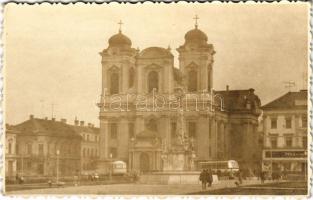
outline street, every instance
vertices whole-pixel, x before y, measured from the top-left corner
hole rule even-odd
[[[265,184],[261,184],[257,181],[245,181],[239,188],[231,181],[226,182],[220,182],[204,191],[202,191],[200,184],[186,185],[160,185],[138,184],[130,183],[132,184],[121,184],[99,185],[94,185],[72,186],[56,188],[33,189],[13,191],[8,191],[6,195],[17,194],[64,194],[87,195],[223,195],[221,194],[230,195],[241,195],[245,194],[250,195],[256,194],[269,195],[286,195],[290,194],[299,195],[305,195],[307,192],[306,183],[276,182],[275,183],[271,182]]]

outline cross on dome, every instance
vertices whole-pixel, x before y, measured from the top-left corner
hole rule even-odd
[[[121,20],[120,20],[118,24],[119,24],[119,33],[123,32],[122,31],[121,28],[123,24]]]
[[[198,19],[201,19],[197,16],[199,15],[195,15],[195,17],[193,18],[195,21],[195,27],[197,30],[198,26]]]

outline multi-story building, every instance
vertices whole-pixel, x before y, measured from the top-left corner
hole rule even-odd
[[[301,90],[298,92],[289,92],[262,107],[263,111],[263,123],[264,139],[263,162],[262,169],[271,173],[275,172],[279,172],[287,174],[298,174],[307,175],[307,141],[308,132],[307,129],[308,123],[307,119],[308,113],[308,108],[307,104],[308,100],[307,94],[307,90]]]
[[[14,130],[16,134],[16,146],[17,168],[17,174],[24,176],[55,176],[58,172],[60,176],[74,175],[80,173],[80,160],[81,136],[75,132],[75,130],[70,126],[66,124],[66,120],[56,121],[54,117],[50,120],[46,118],[44,119],[34,118],[34,116],[30,114],[30,118],[24,122],[10,127],[10,128]],[[11,130],[9,128],[6,133],[7,138],[11,133]],[[7,146],[11,145],[7,142]],[[9,161],[8,157],[6,161]]]
[[[16,139],[17,131],[11,126],[7,124],[6,123],[6,128],[5,147],[5,172],[6,178],[13,178],[16,176],[17,170],[17,163],[16,144]]]
[[[81,146],[81,151],[80,155],[81,159],[81,172],[82,174],[94,172],[96,169],[97,163],[99,156],[99,143],[100,139],[99,132],[99,128],[95,127],[93,124],[89,123],[85,125],[84,121],[80,121],[76,119],[75,119],[74,123],[73,128],[76,132],[78,134],[82,137]]]
[[[257,131],[260,101],[258,96],[254,94],[254,89],[234,90],[213,91],[213,56],[215,52],[213,45],[208,43],[208,36],[196,26],[185,34],[185,43],[178,48],[179,58],[179,66],[174,68],[174,58],[170,48],[152,47],[141,50],[132,48],[132,41],[120,31],[109,39],[109,46],[100,53],[102,60],[102,91],[100,103],[100,156],[99,168],[105,168],[113,160],[122,160],[126,162],[129,170],[154,171],[194,170],[197,162],[205,160],[237,160],[243,170],[256,170],[260,165],[256,155],[258,150],[256,148],[258,140],[255,136]],[[212,98],[201,99],[208,96]]]

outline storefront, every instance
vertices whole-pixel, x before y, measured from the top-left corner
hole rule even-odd
[[[301,176],[307,177],[307,151],[302,149],[287,150],[281,149],[276,149],[274,150],[263,150],[263,154],[262,169],[264,171],[269,173],[267,174],[278,174],[281,176],[289,177],[294,176]]]

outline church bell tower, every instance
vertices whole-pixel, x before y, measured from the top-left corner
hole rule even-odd
[[[185,35],[185,43],[176,50],[179,52],[179,66],[183,76],[185,88],[188,93],[193,93],[205,91],[210,91],[213,87],[213,61],[213,56],[215,52],[212,44],[208,44],[207,41],[208,40],[207,35],[198,28],[198,15],[193,19],[195,19],[195,28],[189,31]]]

